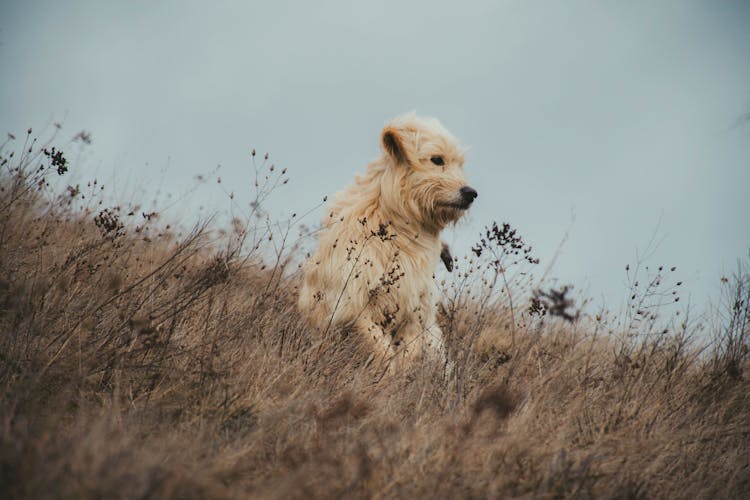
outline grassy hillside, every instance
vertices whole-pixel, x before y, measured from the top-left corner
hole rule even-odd
[[[136,207],[100,206],[97,183],[52,191],[50,179],[66,179],[67,161],[61,152],[33,143],[30,138],[6,142],[0,151],[2,174],[0,197],[0,498],[177,498],[316,497],[739,498],[750,492],[749,280],[746,271],[727,279],[726,308],[700,323],[668,310],[679,290],[671,269],[653,269],[640,286],[632,268],[633,295],[623,316],[577,314],[564,288],[530,294],[525,272],[537,265],[530,250],[507,225],[489,229],[469,260],[460,260],[445,289],[441,317],[454,369],[425,364],[392,378],[367,365],[368,354],[347,331],[311,332],[295,310],[299,251],[286,230],[276,233],[258,208],[224,232],[206,223],[181,234]],[[283,181],[283,174],[260,164],[257,201]]]

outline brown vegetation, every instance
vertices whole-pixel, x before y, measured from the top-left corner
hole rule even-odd
[[[50,195],[48,178],[66,174],[67,163],[60,151],[35,147],[28,138],[18,157],[0,149],[3,172],[0,196],[0,497],[29,498],[462,497],[737,498],[750,492],[750,386],[747,373],[750,336],[750,283],[746,269],[728,281],[727,317],[715,318],[714,337],[703,345],[693,333],[699,324],[679,315],[666,322],[659,315],[673,288],[660,289],[670,271],[659,269],[639,293],[635,279],[630,311],[619,321],[569,311],[567,288],[524,295],[513,272],[536,263],[508,227],[490,229],[474,260],[457,260],[453,282],[445,283],[442,322],[454,368],[447,376],[443,367],[425,363],[397,376],[385,377],[366,366],[367,355],[344,330],[320,338],[310,333],[294,309],[299,279],[288,245],[247,224],[263,220],[253,217],[223,235],[204,224],[181,236],[160,225],[154,214],[98,205],[95,184]],[[491,246],[504,238],[514,242],[510,247]]]

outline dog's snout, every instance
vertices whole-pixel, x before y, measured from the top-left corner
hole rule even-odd
[[[473,202],[475,198],[477,198],[478,194],[476,190],[468,186],[463,186],[465,187],[460,188],[460,193],[462,197],[465,202],[469,203]]]

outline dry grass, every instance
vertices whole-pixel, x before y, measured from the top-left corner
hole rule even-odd
[[[520,244],[522,262],[512,264],[513,246],[493,245],[491,232],[473,261],[459,261],[453,283],[446,283],[443,320],[455,369],[447,377],[440,366],[424,365],[397,377],[384,378],[366,366],[367,354],[346,331],[318,339],[294,311],[298,276],[284,244],[239,222],[223,236],[204,224],[185,234],[172,234],[149,215],[111,207],[107,212],[75,186],[60,195],[50,195],[46,179],[64,174],[64,158],[27,142],[19,156],[11,157],[4,145],[0,223],[0,496],[14,498],[452,497],[739,498],[750,492],[750,386],[747,381],[750,283],[746,269],[728,281],[727,317],[715,319],[714,340],[706,345],[690,340],[698,324],[685,320],[657,323],[661,285],[633,294],[633,310],[624,321],[557,313],[571,305],[564,289],[537,293],[531,314],[522,290],[523,266],[536,264]]]

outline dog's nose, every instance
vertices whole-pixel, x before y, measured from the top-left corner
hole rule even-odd
[[[469,203],[473,202],[475,198],[477,198],[478,194],[476,190],[468,186],[465,186],[459,189],[462,197],[465,202]]]

